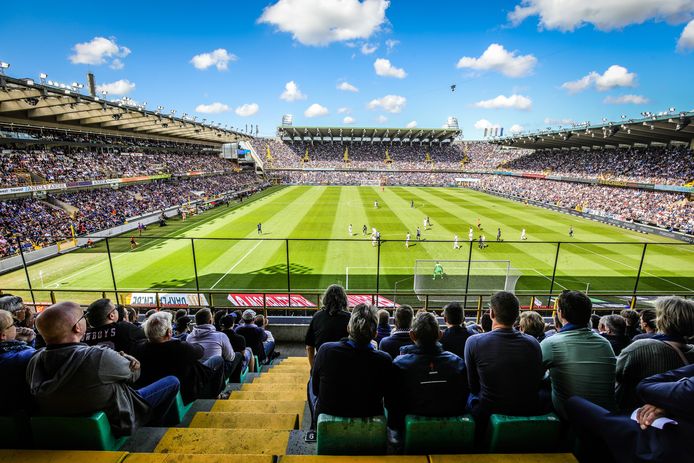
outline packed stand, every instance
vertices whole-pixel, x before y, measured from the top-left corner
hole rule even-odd
[[[282,172],[273,172],[274,176],[281,178],[284,183],[330,185],[408,185],[439,186],[454,185],[456,174],[436,172],[371,172],[333,171],[329,172],[319,171],[284,171]]]

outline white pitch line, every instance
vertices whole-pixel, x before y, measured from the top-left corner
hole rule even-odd
[[[539,274],[541,276],[549,280],[550,282],[553,279],[545,275],[537,270],[533,268],[527,268],[525,269],[517,269],[520,270],[532,270]],[[568,288],[560,284],[557,280],[556,276],[555,275],[554,283],[558,286],[564,289],[568,289]]]
[[[217,284],[218,284],[232,271],[247,257],[264,241],[258,241],[258,243],[252,248],[242,257],[231,267],[227,271],[224,275],[217,280],[210,288],[210,289],[214,289]]]

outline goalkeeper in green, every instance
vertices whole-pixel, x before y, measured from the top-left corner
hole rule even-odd
[[[443,266],[438,262],[435,263],[433,274],[433,280],[436,280],[437,277],[440,277],[442,280],[444,277],[444,273]]]

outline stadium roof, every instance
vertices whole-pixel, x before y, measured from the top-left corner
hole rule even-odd
[[[564,128],[512,135],[504,137],[491,139],[490,142],[501,145],[532,149],[555,149],[633,146],[657,144],[684,143],[691,145],[694,138],[694,112],[681,112],[656,115],[647,113],[642,119],[631,119],[618,122],[607,122],[600,125],[578,124],[568,128]]]
[[[251,138],[246,134],[197,121],[190,117],[178,117],[173,114],[164,114],[161,107],[154,111],[149,110],[131,100],[111,101],[79,93],[79,88],[51,82],[38,83],[30,79],[17,79],[0,74],[0,122],[11,123],[31,126],[88,131],[102,134],[151,138],[155,137],[172,139],[179,142],[202,142],[219,144]]]
[[[364,143],[433,144],[450,143],[462,133],[458,128],[377,128],[355,127],[299,127],[284,125],[278,127],[278,136],[285,141],[311,143]]]

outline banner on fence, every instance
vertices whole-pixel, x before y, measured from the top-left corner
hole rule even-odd
[[[158,293],[160,307],[172,308],[177,307],[184,308],[192,306],[209,306],[208,301],[204,295],[192,294]],[[157,293],[131,293],[125,296],[125,305],[141,307],[157,307],[156,299]]]
[[[264,303],[268,307],[290,307],[288,294],[265,294],[265,300],[263,294],[245,293],[231,293],[227,298],[233,306],[240,307],[263,307]],[[306,307],[316,307],[316,304],[303,296],[296,294],[291,294],[291,307],[299,308]],[[368,294],[350,294],[348,297],[348,303],[351,308],[360,303],[372,303],[372,295]],[[378,307],[396,307],[393,301],[381,296],[378,296]]]

